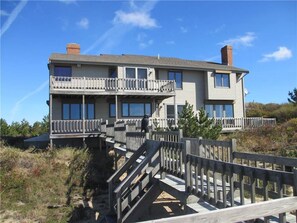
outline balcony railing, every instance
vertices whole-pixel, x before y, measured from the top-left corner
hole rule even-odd
[[[50,76],[50,86],[51,90],[73,90],[77,91],[81,90],[86,91],[94,91],[98,92],[111,91],[118,92],[123,91],[121,92],[130,91],[153,92],[174,93],[175,89],[175,82],[171,80],[149,80],[145,79],[123,78],[107,78],[85,77],[72,77]]]
[[[99,133],[100,131],[100,123],[103,121],[100,119],[94,119],[90,120],[52,120],[52,134],[58,134],[77,133],[90,133],[95,132]]]
[[[84,120],[84,126],[83,124],[83,120],[52,120],[52,134],[57,134],[80,133],[99,133],[101,130],[101,123],[103,123],[101,119],[96,119],[92,120]],[[252,128],[255,128],[263,126],[272,126],[276,124],[276,119],[272,118],[253,117],[249,118],[218,118],[214,119],[216,124],[222,124],[223,131]],[[152,126],[153,129],[159,129],[157,128],[165,129],[171,126],[174,126],[175,122],[174,118],[165,119],[167,118],[149,118],[149,126]],[[123,121],[127,124],[135,124],[137,131],[140,131],[141,125],[141,118],[137,119],[122,119],[117,121]],[[102,126],[102,131],[104,127],[106,127]]]
[[[274,118],[253,117],[243,117],[241,118],[216,118],[214,119],[216,124],[221,124],[224,131],[225,130],[237,129],[256,128],[262,126],[272,126],[276,124],[276,119]]]
[[[171,126],[174,126],[175,122],[174,118],[150,118],[149,121],[149,126],[151,126],[155,129],[158,128],[165,129]],[[141,129],[141,118],[137,119],[138,118],[134,118],[132,119],[121,119],[118,121],[123,121],[127,124],[135,124],[136,129]]]

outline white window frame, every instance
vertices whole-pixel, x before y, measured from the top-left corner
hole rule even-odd
[[[138,79],[138,69],[145,69],[146,71],[146,81],[148,78],[148,74],[149,76],[148,70],[150,70],[146,67],[134,67],[126,66],[128,67],[124,67],[125,77],[125,78],[129,78],[127,76],[126,70],[127,68],[130,69],[134,69],[135,71],[135,79]]]
[[[230,80],[230,74],[228,73],[222,73],[216,72],[214,75],[214,84],[215,88],[230,88],[230,83],[231,85]],[[221,76],[220,81],[222,85],[221,86],[217,85],[216,77],[217,75],[227,75],[228,77],[228,86],[223,86],[223,77]]]

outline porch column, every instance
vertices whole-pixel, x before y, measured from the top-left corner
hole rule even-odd
[[[118,120],[118,97],[119,96],[115,95],[115,109],[116,119],[116,123]]]
[[[49,130],[50,144],[50,148],[53,148],[52,131],[52,104],[53,106],[52,99],[52,94],[50,94],[49,97]]]
[[[174,123],[176,127],[177,125],[177,117],[178,119],[177,112],[177,107],[176,100],[176,96],[174,96]]]
[[[156,99],[154,98],[152,102],[152,118],[155,118],[156,116]]]
[[[154,121],[153,123],[153,118],[157,117],[156,116],[156,100],[157,99],[153,98],[152,105],[152,112],[151,110],[152,114],[152,125],[151,123],[152,127],[153,132],[155,130]]]
[[[85,95],[82,95],[82,122],[83,138],[83,146],[85,149],[86,144],[85,146]]]

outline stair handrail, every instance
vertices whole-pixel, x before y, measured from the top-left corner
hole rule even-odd
[[[117,222],[122,222],[124,217],[125,219],[127,216],[123,214],[122,205],[122,193],[126,191],[133,181],[142,174],[143,174],[149,165],[154,163],[157,160],[156,167],[160,162],[161,161],[153,158],[157,155],[161,147],[161,141],[146,140],[142,147],[141,146],[142,152],[142,153],[138,152],[138,156],[133,157],[133,159],[139,158],[141,154],[145,151],[146,152],[146,156],[145,157],[127,176],[113,191],[112,189],[112,185],[109,186],[110,198],[110,209],[112,210],[114,204],[113,200],[112,200],[114,196],[112,195],[115,195],[117,206]],[[129,161],[132,157],[128,160]]]
[[[113,191],[115,187],[113,184],[115,183],[115,181],[119,180],[120,176],[122,176],[131,166],[132,165],[139,159],[140,155],[143,154],[146,149],[146,147],[145,143],[140,146],[140,147],[124,164],[121,168],[116,171],[107,181],[109,190],[109,211],[112,211],[113,205]]]
[[[150,148],[150,150],[148,154],[140,164],[122,181],[114,191],[114,193],[119,193],[120,191],[124,191],[127,187],[127,186],[131,184],[131,183],[137,175],[143,171],[144,168],[145,170],[146,165],[150,164],[151,160],[155,155],[158,150],[160,149],[161,143],[162,142],[158,142],[157,146],[153,148]],[[147,140],[150,141],[152,140]]]

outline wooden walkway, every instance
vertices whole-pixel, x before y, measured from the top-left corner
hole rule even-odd
[[[203,218],[205,222],[221,222],[244,221],[254,219],[261,219],[265,222],[297,222],[295,211],[297,207],[297,159],[236,152],[236,141],[219,141],[200,139],[191,139],[183,138],[181,132],[154,132],[147,134],[136,132],[129,132],[127,126],[117,127],[110,125],[106,127],[106,132],[102,132],[102,140],[107,139],[106,146],[115,150],[115,163],[122,156],[126,156],[126,161],[122,167],[117,167],[117,171],[108,179],[109,189],[109,199],[110,211],[115,214],[117,222],[135,222],[141,214],[145,207],[147,207],[164,191],[178,199],[183,204],[185,215],[166,219],[155,220],[151,222],[193,222]],[[239,216],[235,214],[238,210],[242,211]],[[166,136],[171,141],[163,141]],[[282,204],[279,208],[276,204]],[[229,221],[226,216],[230,216]],[[187,214],[199,213],[194,215]]]

